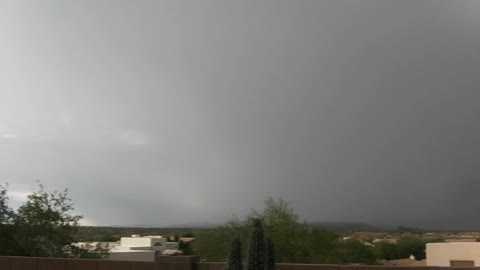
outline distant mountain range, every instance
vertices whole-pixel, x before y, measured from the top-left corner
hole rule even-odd
[[[335,231],[383,231],[391,229],[392,228],[388,228],[381,226],[376,226],[365,223],[359,222],[342,222],[332,221],[329,221],[325,222],[314,222],[306,223],[310,226],[323,228]]]
[[[186,224],[167,225],[167,226],[163,225],[153,224],[142,224],[122,225],[112,225],[108,227],[114,227],[145,228],[154,228],[175,229],[179,229],[183,228],[188,229],[203,229],[214,228],[220,225],[216,224],[200,223],[184,223]]]
[[[328,229],[353,230],[384,230],[385,228],[378,226],[374,226],[366,223],[356,222],[343,222],[329,221],[327,222],[316,222],[306,223],[310,226],[315,227],[323,227]],[[186,223],[182,224],[176,224],[172,225],[164,226],[154,224],[147,225],[149,224],[135,224],[127,227],[155,228],[213,228],[221,225],[222,224],[202,223]]]
[[[188,228],[205,229],[214,228],[218,226],[219,226],[219,224],[205,223],[187,223],[185,224],[180,224],[167,226],[166,228]]]
[[[334,221],[325,221],[321,222],[307,222],[307,226],[313,227],[322,228],[338,232],[351,231],[366,231],[375,232],[396,230],[403,227],[402,226],[386,225],[382,225],[376,224],[374,225],[362,222]],[[104,227],[129,228],[151,228],[174,229],[205,229],[214,228],[222,224],[206,223],[185,223],[183,224],[177,224],[165,226],[166,225],[150,224],[115,225],[106,226]],[[403,228],[408,230],[427,231],[459,231],[480,230],[476,227],[460,226],[461,224],[452,224],[454,225],[442,227],[422,226],[420,228],[404,227]]]
[[[315,227],[319,227],[331,230],[338,231],[383,231],[387,229],[392,229],[382,226],[376,226],[365,223],[357,222],[346,222],[329,221],[325,222],[311,222],[307,223],[308,226]],[[185,223],[183,224],[179,224],[164,226],[166,225],[150,224],[143,224],[121,225],[114,225],[109,227],[120,227],[143,228],[166,228],[174,229],[181,228],[202,229],[215,228],[221,224],[205,223]]]

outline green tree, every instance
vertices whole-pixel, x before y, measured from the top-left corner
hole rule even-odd
[[[352,240],[338,241],[337,242],[336,246],[329,255],[327,263],[342,264],[358,263],[367,264],[374,264],[376,261],[375,255],[371,247],[367,246],[360,241],[351,239]]]
[[[11,224],[13,213],[13,212],[8,205],[9,197],[8,199],[7,192],[7,187],[0,185],[0,225],[2,225]]]
[[[398,249],[396,244],[385,242],[377,242],[379,243],[375,243],[374,250],[375,254],[378,259],[391,260],[400,258],[398,253]]]
[[[68,254],[69,253],[71,257],[87,259],[97,259],[104,258],[109,255],[108,254],[109,249],[109,245],[105,246],[104,246],[100,243],[96,244],[89,244],[86,246],[79,247],[74,245],[69,245],[71,246],[65,247],[69,250]]]
[[[115,242],[121,240],[117,237],[116,237],[109,233],[106,233],[108,234],[104,234],[100,239],[100,242]]]
[[[243,268],[242,252],[241,247],[241,242],[239,238],[238,237],[234,237],[231,244],[231,248],[229,258],[227,262],[227,265],[226,270],[242,270]]]
[[[25,255],[20,248],[15,240],[14,236],[15,232],[15,228],[13,224],[14,218],[14,211],[8,206],[9,199],[7,195],[7,187],[0,184],[0,255]]]
[[[305,225],[299,222],[299,218],[294,212],[293,208],[285,201],[280,198],[277,202],[272,198],[268,198],[265,202],[265,209],[261,212],[254,211],[247,219],[259,218],[262,222],[266,233],[272,239],[275,244],[275,246],[277,261],[283,263],[287,262],[294,263],[309,263],[310,252],[309,247],[304,243],[307,243],[309,238],[308,231]]]
[[[77,232],[79,225],[79,220],[83,217],[71,214],[73,207],[71,201],[67,196],[67,190],[60,192],[47,193],[41,184],[38,190],[29,195],[27,200],[18,210],[15,220],[15,226],[21,233],[16,234],[16,241],[20,246],[29,256],[44,257],[67,257],[71,256],[71,244],[74,240],[73,236]]]
[[[78,257],[99,258],[106,255],[106,249],[99,247],[94,247],[86,249],[74,245],[75,239],[74,237],[78,232],[80,216],[72,214],[74,209],[71,200],[67,195],[67,191],[49,193],[45,191],[42,185],[39,185],[39,189],[28,195],[27,200],[24,204],[20,206],[16,212],[10,209],[8,205],[7,188],[4,186],[0,186],[0,255],[30,256],[43,257]]]
[[[404,238],[400,239],[397,243],[397,251],[399,258],[407,258],[411,255],[415,256],[416,260],[422,260],[426,258],[425,251],[426,245],[424,241],[420,239],[416,238],[408,237],[410,238]]]
[[[329,255],[334,248],[336,248],[337,243],[338,235],[331,231],[316,228],[312,228],[308,234],[308,238],[306,244],[311,253],[310,260],[311,263],[327,263],[328,261]]]
[[[249,221],[245,220],[242,221],[235,216],[223,225],[206,231],[198,232],[196,235],[196,242],[195,247],[198,254],[203,260],[214,261],[226,261],[228,258],[232,236],[237,236],[246,245],[242,245],[242,254],[246,253],[248,245],[248,240],[251,228]]]
[[[182,250],[183,255],[194,255],[194,251],[189,242],[179,241],[178,244],[178,248],[181,252]]]
[[[265,207],[260,211],[254,211],[243,219],[235,217],[222,226],[203,232],[197,233],[196,249],[202,260],[213,261],[227,261],[232,235],[238,236],[242,242],[247,244],[242,247],[244,253],[246,247],[253,245],[249,239],[249,231],[256,219],[261,220],[265,234],[269,236],[275,244],[276,262],[283,263],[372,263],[376,261],[373,249],[357,241],[344,243],[338,240],[338,235],[331,231],[312,228],[301,222],[291,206],[283,200],[275,200],[269,197],[265,202]]]
[[[182,237],[194,237],[194,233],[192,232],[184,232],[186,233],[182,233],[181,236]]]
[[[265,270],[264,257],[265,246],[264,241],[264,234],[261,221],[260,219],[253,219],[253,226],[250,238],[250,243],[248,261],[248,270]]]

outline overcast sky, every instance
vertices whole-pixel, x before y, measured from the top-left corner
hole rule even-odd
[[[108,225],[154,224],[163,226],[190,223],[220,223],[234,214],[242,216],[254,208],[261,208],[266,197],[282,198],[290,202],[300,216],[309,221],[358,221],[380,224],[445,227],[466,226],[480,228],[480,75],[480,2],[428,0],[410,1],[381,0],[265,1],[181,1],[38,1],[0,0],[0,183],[9,182],[13,205],[18,205],[39,179],[49,190],[68,188],[78,212],[85,216],[85,224]]]

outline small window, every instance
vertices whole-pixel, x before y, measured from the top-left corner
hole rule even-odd
[[[455,267],[474,267],[474,261],[462,260],[453,260],[451,261],[450,262],[450,266]]]
[[[162,246],[161,242],[157,242],[153,245],[156,246]]]

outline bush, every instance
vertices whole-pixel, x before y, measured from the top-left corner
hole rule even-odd
[[[347,264],[354,263],[369,264],[373,264],[376,262],[376,258],[372,248],[365,245],[361,242],[357,240],[348,240],[344,241],[338,241],[333,251],[329,254],[327,262],[335,264]]]
[[[38,190],[33,191],[27,198],[27,201],[15,211],[11,210],[8,206],[7,188],[0,185],[0,255],[45,257],[76,257],[101,258],[106,255],[106,250],[100,248],[88,249],[79,248],[72,244],[75,240],[74,236],[77,235],[79,228],[79,220],[83,217],[72,213],[74,209],[70,198],[68,198],[67,190],[60,192],[55,191],[51,193],[46,192],[41,184]]]

